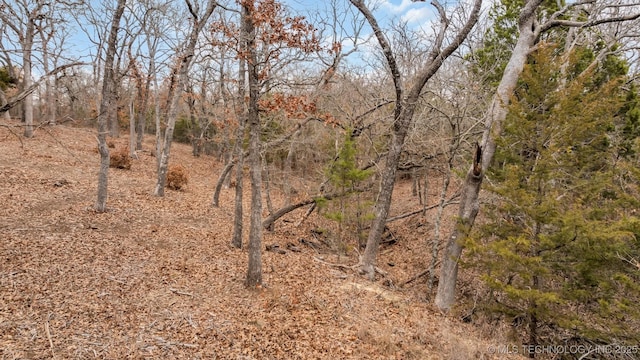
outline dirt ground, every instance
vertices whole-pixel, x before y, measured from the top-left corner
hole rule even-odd
[[[243,287],[248,252],[228,246],[232,235],[233,189],[223,190],[219,208],[211,207],[211,199],[221,164],[210,157],[193,158],[188,145],[174,144],[171,162],[185,165],[191,180],[184,191],[168,191],[162,199],[151,195],[155,182],[153,139],[148,137],[131,170],[110,169],[108,213],[96,213],[91,209],[96,197],[99,159],[96,149],[95,130],[61,126],[37,128],[34,139],[21,139],[19,127],[0,127],[0,359],[453,359],[506,359],[491,352],[499,343],[473,325],[463,323],[458,316],[440,314],[425,300],[421,284],[404,288],[393,286],[418,273],[428,257],[425,242],[402,237],[402,227],[412,225],[412,233],[431,229],[414,218],[394,225],[400,235],[398,243],[382,250],[380,266],[390,274],[373,283],[329,263],[356,264],[357,253],[341,256],[317,251],[300,243],[299,238],[311,239],[311,231],[322,219],[314,213],[301,226],[294,226],[305,210],[289,214],[291,222],[278,221],[274,233],[264,233],[264,245],[277,244],[284,250],[290,242],[302,251],[281,254],[269,251],[263,253],[264,288],[251,291]],[[408,184],[398,190],[398,198],[410,197]],[[416,198],[398,202],[409,208],[417,208]],[[125,137],[117,140],[117,147],[127,146]]]

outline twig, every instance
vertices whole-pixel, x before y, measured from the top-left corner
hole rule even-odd
[[[184,292],[173,288],[170,288],[169,290],[174,293],[179,295],[190,296],[195,296],[191,293]]]
[[[49,325],[49,321],[47,320],[44,325],[45,329],[46,336],[47,336],[51,351],[52,357],[55,357],[54,348],[50,331]]]
[[[120,280],[114,277],[115,276],[111,276],[107,278],[118,283],[125,285],[127,285],[126,281]]]
[[[624,254],[628,257],[623,256],[618,252],[617,251],[617,255],[619,259],[625,262],[626,262],[640,270],[640,261],[637,260],[631,256],[627,253]]]
[[[315,209],[317,205],[318,204],[314,202],[310,207],[305,214],[295,225],[295,227],[299,227],[311,214]]]
[[[387,277],[388,276],[388,272],[387,272],[376,266],[377,267],[374,267],[375,272],[376,272],[383,276],[383,277]]]
[[[425,270],[424,270],[418,274],[407,280],[401,283],[400,286],[402,287],[416,280],[421,277],[431,273],[431,269],[427,269]],[[439,261],[435,264],[436,266],[437,267],[440,263],[440,261]]]
[[[70,155],[82,164],[85,163],[79,158],[67,147],[59,140],[47,129],[41,126],[49,123],[46,122],[41,125],[37,128],[41,128],[43,129],[51,136],[53,140],[66,150]]]
[[[437,207],[438,205],[436,204],[432,205],[421,208],[417,210],[412,211],[408,213],[403,214],[393,217],[387,218],[386,223],[387,223],[403,219],[411,216],[416,215],[424,211],[432,209]]]
[[[349,270],[353,270],[357,267],[355,266],[350,266],[341,264],[331,263],[323,260],[315,256],[313,258],[314,260],[326,265],[336,267],[342,269]]]
[[[190,348],[197,348],[200,347],[196,344],[182,343],[170,341],[168,341],[163,338],[159,336],[154,336],[155,340],[162,346],[167,347],[180,346]]]
[[[5,128],[20,141],[21,144],[21,148],[24,148],[24,143],[20,135],[14,132],[11,128],[16,126],[18,125],[12,125],[0,123],[0,126]]]

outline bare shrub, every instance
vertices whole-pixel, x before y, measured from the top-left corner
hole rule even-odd
[[[117,168],[121,169],[130,170],[132,165],[132,160],[126,147],[122,147],[112,151],[110,158],[110,168]]]
[[[174,190],[179,190],[188,184],[188,176],[187,171],[185,167],[181,165],[173,165],[168,168],[167,174],[167,188]]]

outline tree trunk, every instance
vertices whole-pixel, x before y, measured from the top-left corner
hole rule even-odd
[[[51,125],[56,125],[56,119],[55,115],[57,110],[56,103],[52,94],[54,87],[54,79],[49,77],[44,80],[44,94],[41,99],[44,99],[43,107],[41,111],[41,121],[45,122]],[[40,32],[42,52],[42,65],[44,73],[47,74],[50,72],[49,65],[49,50],[47,47],[47,38],[43,32]]]
[[[375,218],[372,223],[365,250],[359,265],[360,272],[373,281],[375,274],[375,262],[381,236],[384,229],[389,210],[398,164],[406,135],[413,122],[413,116],[422,90],[426,84],[437,72],[444,62],[460,45],[466,38],[478,19],[481,7],[482,0],[476,0],[466,22],[453,39],[449,45],[442,49],[443,44],[449,23],[444,9],[436,0],[431,3],[436,8],[440,16],[441,27],[435,39],[425,65],[412,80],[414,85],[405,93],[400,69],[398,65],[391,45],[371,12],[366,6],[364,1],[356,0],[349,1],[361,12],[372,28],[384,55],[393,81],[396,97],[392,138],[385,166],[381,175],[381,187],[375,207]]]
[[[6,95],[2,89],[0,89],[0,106],[3,107],[8,104],[8,99],[7,101]],[[11,120],[11,116],[8,110],[1,113],[4,119],[8,121]]]
[[[23,85],[23,89],[28,89],[32,84],[32,68],[31,55],[32,51],[31,49],[33,42],[33,27],[29,26],[27,29],[26,39],[23,51],[23,68],[24,74]],[[29,93],[24,100],[24,117],[25,127],[24,136],[28,138],[33,137],[33,94]],[[30,25],[33,25],[33,19],[29,19]]]
[[[156,165],[156,169],[159,174],[160,171],[160,161],[161,149],[163,148],[162,139],[161,118],[160,114],[161,110],[160,100],[159,83],[157,77],[158,76],[154,76],[154,88],[156,92],[154,100],[154,112],[155,134],[155,149]]]
[[[175,73],[177,77],[174,90],[170,99],[167,114],[167,126],[165,130],[162,152],[158,154],[159,158],[159,165],[157,177],[157,182],[154,191],[154,196],[164,196],[164,190],[165,186],[171,147],[177,114],[180,95],[184,87],[188,80],[188,73],[191,62],[194,56],[195,48],[199,35],[211,14],[217,5],[217,1],[209,0],[204,15],[199,19],[197,14],[193,13],[194,23],[184,51],[181,55]]]
[[[129,156],[132,158],[136,158],[136,137],[135,114],[135,100],[133,95],[130,100],[129,109]]]
[[[242,146],[245,134],[246,114],[244,103],[244,96],[246,88],[245,84],[246,66],[246,60],[241,58],[239,66],[238,93],[238,99],[237,103],[241,106],[237,110],[239,123],[234,150],[237,162],[236,173],[235,203],[234,214],[234,231],[231,243],[235,248],[242,248],[243,226],[243,198],[244,176],[244,150]],[[221,179],[223,181],[228,178],[225,174]]]
[[[431,293],[435,279],[435,269],[438,262],[438,256],[440,249],[440,242],[441,226],[443,214],[446,203],[447,192],[449,187],[453,169],[453,162],[455,154],[453,147],[457,145],[452,145],[447,165],[447,170],[441,191],[436,215],[432,248],[432,256],[427,284],[429,296],[431,296]],[[453,138],[457,135],[452,134]]]
[[[266,203],[269,216],[274,212],[273,203],[271,197],[271,181],[270,177],[269,166],[264,156],[261,160],[263,164],[263,180],[265,196]],[[273,227],[266,230],[272,231],[274,230]]]
[[[149,99],[149,94],[151,79],[147,76],[144,89],[141,89],[143,93],[138,95],[139,101],[139,108],[137,114],[137,120],[135,121],[136,127],[135,134],[136,132],[135,150],[142,150],[142,145],[146,126],[146,122],[147,110]],[[150,74],[152,69],[155,66],[150,65]],[[150,58],[150,62],[154,62],[154,58]]]
[[[402,112],[400,117],[396,118],[390,146],[385,166],[381,174],[381,183],[380,190],[374,210],[375,219],[372,223],[363,255],[360,261],[360,271],[371,280],[375,280],[375,266],[377,253],[382,233],[383,233],[391,202],[392,194],[396,178],[397,168],[407,132],[413,117],[413,108]]]
[[[246,287],[255,288],[262,284],[262,263],[261,258],[262,226],[261,222],[262,214],[262,171],[260,149],[260,121],[258,105],[259,87],[255,35],[255,29],[253,23],[252,6],[243,5],[242,23],[243,27],[243,35],[246,40],[246,46],[248,73],[249,97],[247,120],[250,134],[249,145],[249,158],[251,178],[251,205],[250,226],[248,246],[249,257],[246,281]]]
[[[119,116],[119,98],[118,94],[114,94],[112,101],[112,105],[108,110],[108,117],[107,115],[108,122],[109,136],[113,138],[119,138],[120,133]],[[117,87],[117,83],[115,73],[116,69],[113,70],[114,74],[113,79],[110,80],[114,83],[111,85],[115,90]]]
[[[105,212],[108,192],[108,173],[110,160],[108,147],[106,143],[106,139],[108,132],[106,115],[108,114],[108,109],[113,106],[114,92],[112,77],[114,76],[113,70],[113,66],[120,20],[124,12],[126,0],[118,0],[118,4],[114,13],[108,41],[108,47],[105,60],[105,70],[103,76],[102,96],[98,118],[98,147],[101,159],[100,164],[100,170],[98,180],[98,187],[97,200],[95,206],[96,212]]]
[[[244,152],[241,146],[237,146],[236,153],[237,151],[236,158],[237,162],[236,171],[235,205],[234,212],[234,231],[232,241],[232,245],[238,248],[242,248],[243,222],[243,198],[244,176]],[[238,131],[238,142],[244,138],[245,126],[244,114]]]
[[[228,177],[232,170],[236,164],[236,160],[232,160],[224,166],[216,183],[216,185],[212,199],[212,207],[219,207],[219,196],[221,192],[225,178]]]
[[[232,246],[238,248],[242,248],[243,228],[243,199],[244,177],[244,155],[241,148],[238,154],[236,172],[235,202],[234,207],[234,230],[231,242]],[[244,133],[244,123],[242,126],[242,133]]]
[[[503,122],[507,115],[509,102],[525,64],[529,53],[534,45],[537,35],[535,27],[535,13],[542,0],[530,0],[524,6],[520,15],[519,28],[520,34],[490,107],[481,144],[478,148],[474,164],[468,172],[463,187],[458,214],[458,226],[455,226],[449,239],[443,257],[435,303],[438,308],[447,312],[454,303],[458,268],[458,261],[463,249],[462,243],[472,226],[479,210],[479,194],[484,175],[492,160],[496,149],[496,140],[500,135]]]

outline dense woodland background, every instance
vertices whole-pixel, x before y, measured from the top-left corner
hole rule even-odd
[[[226,349],[218,356],[279,357],[488,358],[491,346],[516,345],[522,354],[545,358],[640,358],[640,4],[627,0],[564,2],[546,0],[444,3],[329,0],[305,6],[278,1],[1,1],[0,98],[3,191],[0,332],[6,334],[4,357],[211,356],[213,342]],[[143,286],[159,293],[188,299],[180,312],[128,311],[124,294],[116,296],[115,284],[140,292]],[[305,351],[300,343],[287,351],[282,335],[296,343],[282,318],[297,312],[299,331],[317,331]],[[83,331],[71,327],[75,311],[64,300],[95,296],[96,319],[80,315]],[[583,346],[571,354],[525,354],[521,344]],[[347,306],[342,295],[330,301],[336,290],[374,294],[387,302],[373,306],[371,298],[360,296]],[[283,311],[273,319],[246,320],[230,319],[236,301],[250,319],[264,312]],[[459,352],[441,326],[455,326],[450,337],[458,340],[467,330],[474,338]],[[219,314],[207,303],[230,288]],[[271,339],[275,347],[258,351],[252,339]],[[205,288],[213,271],[227,279],[212,282],[220,292]],[[106,265],[122,262],[131,264],[117,276]],[[596,345],[618,346],[612,353],[590,350]],[[218,316],[230,326],[223,331],[214,325]],[[72,281],[79,294],[61,294]],[[320,331],[315,321],[326,316],[327,327]],[[336,339],[331,348],[321,347],[321,339]],[[342,329],[341,336],[326,335],[330,329]],[[419,319],[431,324],[399,324]],[[134,296],[142,305],[156,301]],[[114,307],[124,312],[109,320]],[[425,328],[439,335],[422,337]],[[395,17],[391,9],[409,9]],[[127,334],[137,325],[147,330]],[[240,328],[248,338],[235,338]]]

